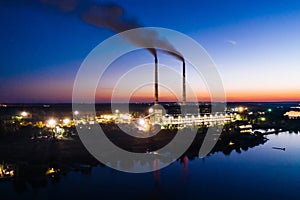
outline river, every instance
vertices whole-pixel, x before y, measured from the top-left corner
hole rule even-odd
[[[92,199],[175,199],[286,199],[300,199],[300,134],[284,132],[277,135],[273,134],[265,136],[269,139],[266,143],[244,150],[234,150],[228,156],[221,152],[216,152],[204,158],[190,158],[184,157],[180,162],[179,160],[167,167],[155,172],[140,174],[133,174],[122,172],[100,165],[93,167],[89,170],[73,170],[54,178],[48,177],[44,181],[36,183],[32,180],[21,185],[17,182],[13,181],[0,181],[1,199],[17,199],[21,198],[32,199],[83,199],[87,198]],[[285,148],[285,150],[275,149],[273,147]]]

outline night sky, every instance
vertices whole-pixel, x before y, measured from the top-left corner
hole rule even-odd
[[[202,45],[214,61],[222,78],[228,101],[300,101],[300,10],[300,1],[296,0],[283,1],[233,0],[222,1],[216,0],[182,1],[178,0],[140,1],[132,0],[112,1],[98,1],[88,0],[83,3],[79,0],[49,0],[7,1],[1,0],[0,7],[0,23],[1,27],[0,36],[1,68],[0,103],[56,103],[71,102],[73,83],[78,69],[85,58],[98,44],[116,33],[112,27],[97,27],[89,23],[83,17],[85,12],[92,5],[110,6],[123,9],[123,18],[141,26],[162,27],[176,30],[190,36]],[[98,103],[107,101],[112,88],[112,84],[122,73],[137,64],[153,62],[153,57],[145,50],[141,50],[116,61],[108,72],[96,95]],[[137,95],[137,100],[152,101],[152,88]],[[174,69],[180,71],[180,66],[168,56],[161,55],[161,62],[168,65],[175,65]],[[174,101],[172,95],[160,93],[163,101]],[[199,90],[199,100],[208,100],[206,92]],[[190,82],[198,82],[193,79],[187,70],[187,77]],[[119,12],[115,9],[104,12]]]

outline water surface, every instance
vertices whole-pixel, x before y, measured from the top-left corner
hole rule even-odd
[[[296,199],[300,199],[300,134],[287,133],[274,134],[266,136],[269,140],[264,144],[245,150],[234,150],[228,156],[221,152],[216,152],[202,159],[195,157],[189,159],[186,157],[159,171],[142,174],[131,174],[117,171],[100,165],[89,170],[85,171],[72,171],[55,178],[48,177],[44,182],[36,184],[33,180],[21,186],[17,183],[12,181],[0,181],[1,196],[5,199],[9,199],[26,198],[31,199],[35,198],[42,199],[67,198],[75,199],[80,198],[86,198],[141,199],[161,199],[165,198],[196,199]],[[284,147],[286,151],[273,149],[273,147]]]

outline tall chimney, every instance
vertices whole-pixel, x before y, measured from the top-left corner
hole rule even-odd
[[[185,62],[183,59],[183,73],[182,71],[183,75],[182,73],[183,79],[182,85],[183,83],[182,88],[183,86],[182,91],[182,105],[186,105],[186,81],[185,66]]]
[[[158,103],[158,60],[156,55],[155,58],[155,77],[154,88],[155,92],[154,105],[157,105]]]

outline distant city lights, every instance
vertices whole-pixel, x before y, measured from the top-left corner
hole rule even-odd
[[[138,121],[139,128],[138,126],[138,128],[140,131],[147,132],[150,130],[150,126],[148,121],[146,119],[142,118],[141,117]]]
[[[47,125],[51,127],[54,127],[56,124],[56,120],[52,119],[50,119],[47,121]]]
[[[293,119],[300,118],[300,111],[288,111],[290,112],[286,112],[284,115],[284,116],[288,116],[290,118],[288,119]]]
[[[141,124],[141,126],[145,125],[145,119],[139,119],[138,122],[140,126]]]
[[[266,118],[265,117],[261,117],[260,120],[262,121],[266,121]]]
[[[192,114],[184,115],[177,115],[163,114],[161,110],[158,110],[153,107],[148,107],[148,113],[144,113],[138,116],[138,115],[127,113],[123,113],[117,109],[113,110],[113,113],[102,114],[97,116],[97,115],[82,113],[80,111],[76,110],[73,111],[73,118],[68,114],[64,116],[50,116],[46,118],[41,118],[39,119],[32,115],[30,112],[21,110],[16,116],[12,116],[12,123],[20,124],[21,126],[25,126],[32,125],[41,128],[45,127],[56,134],[61,134],[61,135],[71,127],[81,125],[91,125],[104,123],[127,124],[132,124],[138,129],[144,132],[148,132],[153,125],[161,125],[161,128],[166,129],[172,127],[176,127],[181,128],[211,124],[222,124],[231,121],[239,120],[243,120],[242,113],[238,114],[238,112],[228,113],[218,113],[214,114],[208,113],[201,115],[200,114],[196,115]],[[245,108],[243,106],[243,111]]]
[[[69,118],[65,118],[63,121],[64,125],[68,125],[71,121]]]
[[[22,111],[20,115],[23,117],[27,117],[28,115],[28,113],[24,111],[23,112]]]
[[[240,112],[244,112],[245,108],[241,106],[238,108],[239,113]]]

